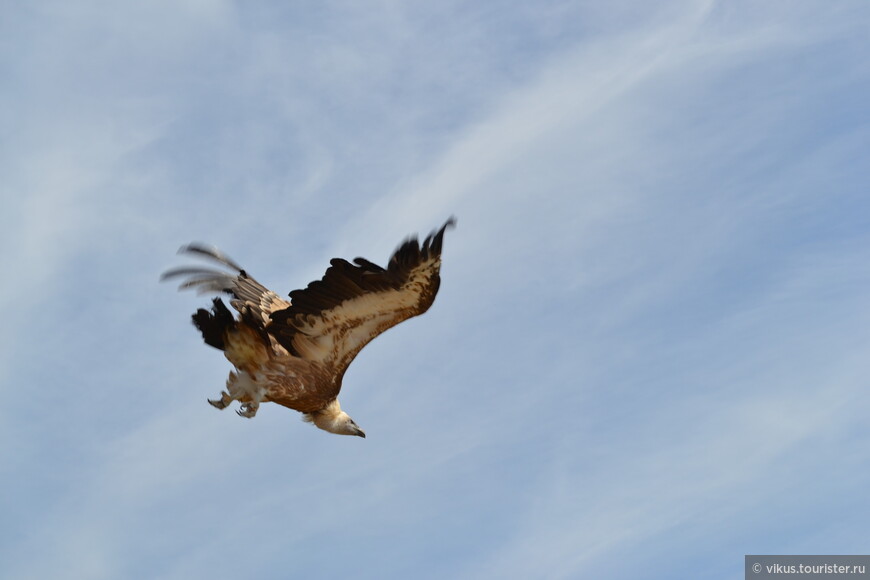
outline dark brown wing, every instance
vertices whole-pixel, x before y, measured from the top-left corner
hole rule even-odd
[[[196,243],[192,243],[179,249],[180,254],[193,254],[216,262],[234,271],[232,273],[224,271],[200,267],[184,267],[169,270],[161,276],[161,280],[165,280],[182,277],[186,278],[179,287],[180,290],[195,289],[200,293],[223,292],[230,294],[234,298],[230,303],[237,311],[244,315],[252,315],[263,329],[270,321],[270,313],[287,308],[291,304],[263,286],[217,248]]]
[[[271,313],[272,323],[266,328],[291,354],[332,367],[336,375],[341,376],[360,349],[383,331],[407,319],[425,312],[432,304],[439,288],[442,241],[446,227],[456,225],[453,217],[436,233],[430,234],[421,245],[416,238],[410,238],[395,251],[386,270],[362,258],[356,258],[352,264],[342,259],[333,259],[323,278],[310,284],[303,290],[290,292],[291,304],[288,308]]]

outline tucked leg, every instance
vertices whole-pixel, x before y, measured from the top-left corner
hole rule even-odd
[[[242,403],[240,409],[236,412],[241,416],[247,418],[251,418],[255,416],[258,410],[260,403],[265,400],[265,392],[263,388],[255,383],[251,376],[245,372],[231,372],[227,384],[227,390],[229,394],[224,393],[221,401],[226,407],[232,400],[237,400]]]

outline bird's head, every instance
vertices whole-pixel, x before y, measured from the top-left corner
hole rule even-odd
[[[342,411],[337,400],[333,400],[328,406],[321,410],[311,413],[303,415],[303,419],[312,423],[320,429],[336,434],[343,435],[351,435],[365,438],[365,433],[353,420],[346,412]]]

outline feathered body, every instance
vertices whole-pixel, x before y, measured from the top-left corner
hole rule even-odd
[[[345,372],[357,353],[370,341],[390,327],[427,311],[432,304],[440,286],[441,249],[445,230],[456,222],[452,218],[420,244],[414,236],[406,240],[393,254],[386,269],[360,257],[351,262],[337,258],[332,260],[324,276],[303,289],[290,292],[288,301],[263,286],[218,249],[198,244],[185,245],[180,251],[215,261],[233,272],[196,267],[172,269],[161,278],[186,277],[179,289],[195,288],[202,292],[223,292],[232,296],[230,304],[238,312],[235,317],[220,298],[214,298],[211,310],[199,309],[192,318],[207,344],[221,350],[235,367],[219,400],[209,400],[211,404],[222,409],[236,399],[242,403],[239,415],[253,418],[261,402],[273,402],[304,413],[304,418],[322,429],[339,434],[366,436],[341,408],[337,400]]]

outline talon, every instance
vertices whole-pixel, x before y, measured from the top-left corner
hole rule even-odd
[[[221,410],[227,407],[231,403],[232,399],[228,393],[222,391],[220,400],[216,400],[206,399],[210,404],[216,408]]]
[[[240,409],[236,411],[238,415],[247,418],[253,418],[256,414],[258,409],[258,405],[254,405],[250,403],[243,403],[240,407]]]

